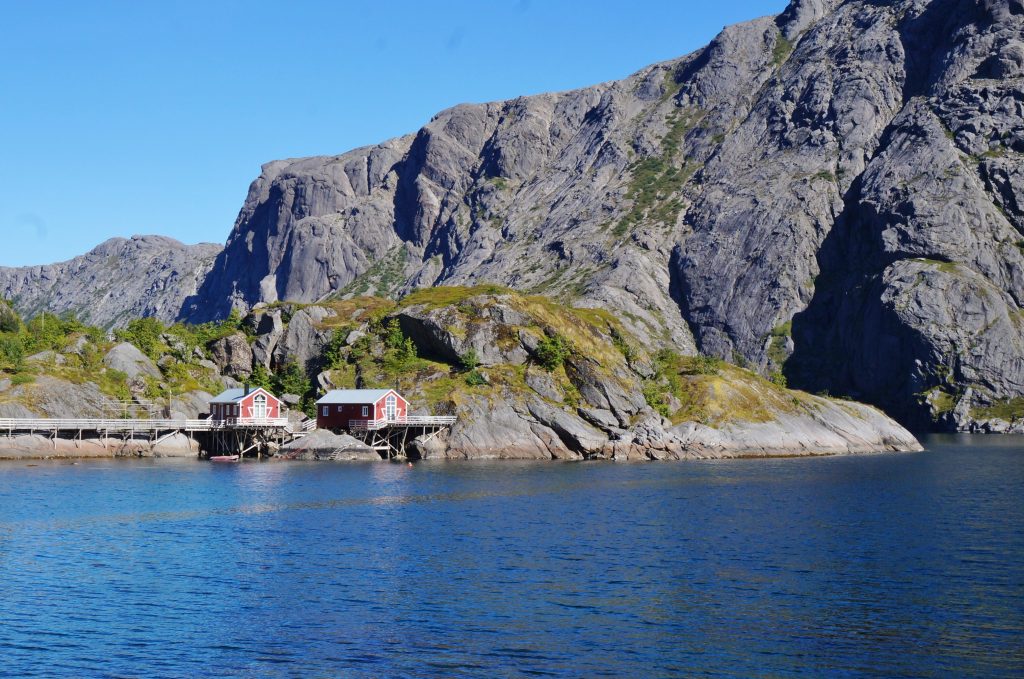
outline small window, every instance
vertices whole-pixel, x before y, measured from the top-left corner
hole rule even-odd
[[[340,413],[343,411],[343,406],[339,405],[337,407],[337,412]]]
[[[329,406],[324,406],[322,410],[323,417],[327,417],[329,414]]]
[[[368,417],[369,413],[369,407],[364,405],[363,407],[362,405],[362,416],[364,417]]]

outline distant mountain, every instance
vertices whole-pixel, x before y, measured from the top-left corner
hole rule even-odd
[[[179,317],[184,299],[195,293],[222,248],[213,244],[185,245],[173,239],[159,236],[137,236],[130,239],[116,238],[107,241],[88,253],[65,262],[50,265],[13,268],[0,267],[0,296],[11,300],[22,315],[31,315],[44,310],[59,314],[74,313],[86,322],[105,327],[119,326],[134,318],[152,315],[168,322]]]
[[[277,300],[306,301],[371,292],[398,296],[422,286],[491,282],[613,311],[644,341],[713,354],[769,374],[783,372],[792,385],[870,400],[909,423],[969,427],[977,413],[1024,411],[1024,97],[1024,3],[1020,0],[796,0],[780,15],[727,28],[707,47],[681,59],[651,66],[623,80],[572,91],[455,108],[442,112],[415,134],[339,155],[269,162],[253,185],[223,251],[181,315],[198,322]]]

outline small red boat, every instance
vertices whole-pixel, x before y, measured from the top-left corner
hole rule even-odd
[[[219,456],[212,456],[208,459],[212,462],[234,462],[240,459],[240,455],[221,455]]]

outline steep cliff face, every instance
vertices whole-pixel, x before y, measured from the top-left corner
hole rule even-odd
[[[1024,394],[1024,165],[1024,7],[1020,0],[904,0],[892,2],[797,0],[782,15],[727,28],[707,48],[686,57],[650,67],[624,80],[575,91],[449,109],[413,135],[337,156],[269,163],[252,187],[225,249],[184,315],[200,321],[271,300],[309,301],[355,293],[401,295],[418,286],[491,282],[616,311],[639,336],[693,353],[699,350],[787,376],[800,386],[849,394],[883,405],[909,422],[934,418],[969,426],[972,409]]]
[[[103,327],[119,326],[135,318],[153,316],[168,321],[178,318],[185,299],[194,293],[211,268],[221,247],[213,244],[185,245],[173,239],[156,236],[137,236],[130,239],[116,238],[107,241],[88,253],[65,262],[50,265],[13,268],[0,267],[0,297],[12,300],[16,309],[23,315],[30,316],[40,311],[62,314],[69,312],[78,315],[81,320]]]

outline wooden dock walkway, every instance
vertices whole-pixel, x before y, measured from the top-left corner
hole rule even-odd
[[[354,437],[361,440],[388,458],[407,458],[407,447],[411,439],[419,437],[423,440],[429,440],[456,422],[456,416],[401,416],[374,420],[366,419],[353,419],[348,422],[348,432]]]
[[[280,443],[303,436],[316,427],[315,419],[293,424],[288,418],[171,419],[143,418],[0,418],[0,434],[6,432],[7,436],[46,434],[52,439],[55,450],[59,438],[71,438],[79,441],[88,436],[100,439],[105,447],[110,439],[148,439],[153,444],[175,434],[182,433],[193,439],[201,440],[206,453],[219,452],[244,454],[252,450],[263,451],[272,442]]]
[[[240,418],[220,420],[202,419],[175,419],[87,418],[0,418],[0,431],[7,430],[9,434],[28,431],[56,431],[60,432],[79,431],[112,432],[119,433],[176,430],[193,432],[259,428],[273,428],[287,429],[291,428],[288,418]]]

